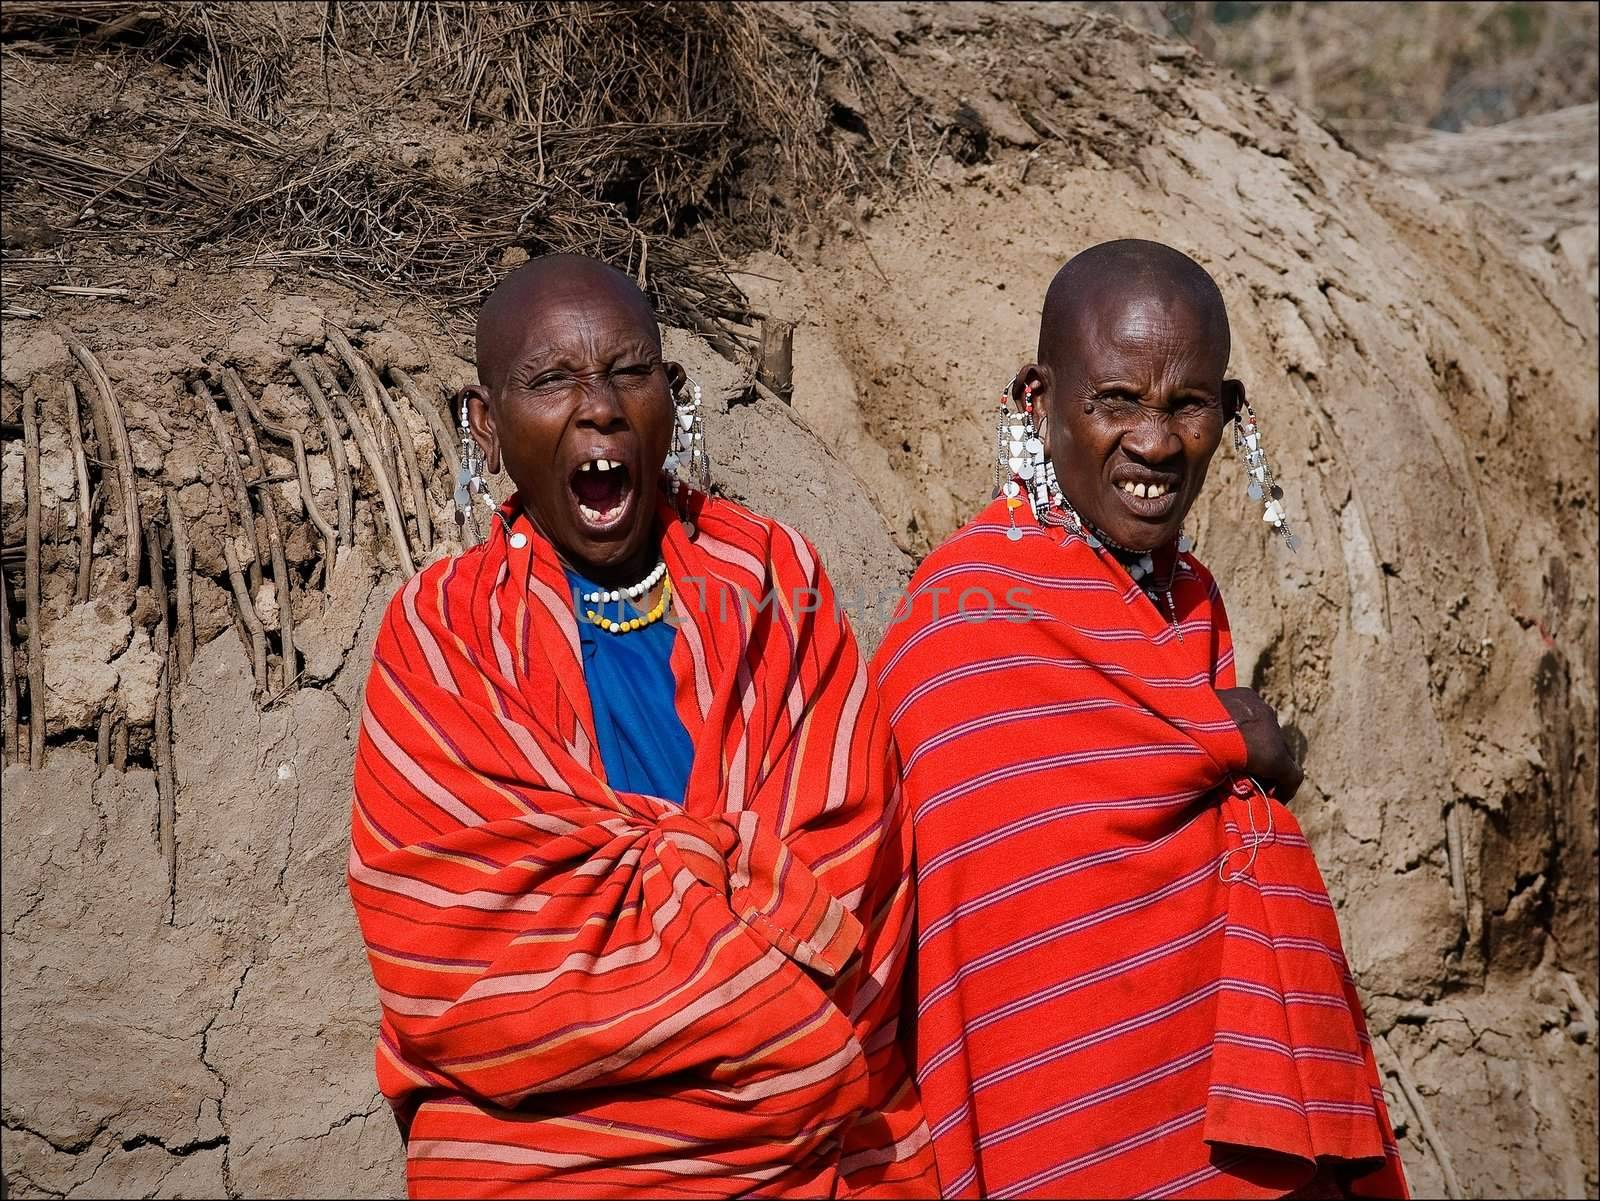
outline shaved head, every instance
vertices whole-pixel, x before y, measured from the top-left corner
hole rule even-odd
[[[520,354],[530,330],[537,326],[542,313],[581,294],[586,302],[630,311],[660,350],[660,328],[654,310],[641,290],[627,275],[597,260],[574,254],[553,254],[534,259],[507,276],[481,306],[476,327],[476,354],[479,379],[492,395],[503,388],[507,368]]]
[[[1058,367],[1079,346],[1093,321],[1106,311],[1137,297],[1159,298],[1165,305],[1187,308],[1206,330],[1212,347],[1226,364],[1231,347],[1225,302],[1214,280],[1197,262],[1170,246],[1148,240],[1126,239],[1098,244],[1076,255],[1056,273],[1047,291],[1041,318],[1038,348],[1039,361]]]

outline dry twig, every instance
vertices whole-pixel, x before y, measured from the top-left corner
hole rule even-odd
[[[152,738],[152,757],[155,763],[158,800],[157,821],[158,842],[167,871],[170,897],[175,881],[175,795],[176,785],[171,742],[171,680],[173,655],[169,616],[169,597],[166,582],[164,556],[159,526],[153,519],[146,528],[146,544],[149,549],[149,572],[158,614],[155,635],[155,649],[161,660],[158,676]]]
[[[186,522],[180,508],[176,491],[169,486],[165,491],[166,509],[173,538],[176,604],[176,654],[179,679],[186,677],[196,650],[192,594],[193,557]]]
[[[158,840],[166,868],[169,892],[168,925],[174,921],[173,906],[176,888],[176,782],[172,736],[172,683],[173,657],[168,633],[164,625],[160,631],[158,650],[162,657],[157,689],[157,701],[153,734],[158,796]]]
[[[253,508],[238,459],[238,455],[214,397],[204,380],[196,379],[191,382],[191,391],[201,403],[223,456],[224,473],[234,493],[236,506],[247,540],[247,547],[251,556],[248,563],[250,595],[254,596],[261,586],[262,579]]]
[[[1460,1201],[1465,1195],[1455,1174],[1452,1159],[1445,1144],[1431,1120],[1431,1116],[1404,1063],[1389,1044],[1385,1035],[1378,1035],[1374,1040],[1374,1048],[1381,1047],[1386,1054],[1387,1069],[1399,1085],[1409,1105],[1416,1117],[1422,1133],[1438,1164],[1448,1197],[1453,1201]]]
[[[114,717],[110,704],[101,709],[98,721],[96,752],[96,762],[97,770],[103,770],[110,765],[111,757],[112,733]]]
[[[294,456],[297,482],[304,512],[323,537],[331,557],[337,537],[336,531],[321,513],[315,502],[303,438],[293,427],[268,421],[260,404],[249,390],[241,387],[238,392],[248,410],[250,416],[266,434],[290,445]]]
[[[254,403],[236,372],[227,367],[222,374],[222,383],[243,438],[247,453],[257,477],[257,490],[267,531],[278,601],[282,678],[286,680],[295,675],[297,664],[293,641],[292,584],[271,484],[266,483],[266,465],[251,419]]]
[[[232,538],[224,531],[221,541],[229,581],[239,613],[249,637],[254,678],[258,695],[265,695],[267,691],[267,644],[265,631],[255,611],[251,596],[232,544]]]
[[[99,397],[105,427],[114,443],[123,502],[123,515],[127,541],[126,552],[127,577],[131,582],[137,579],[141,557],[140,543],[142,526],[138,503],[135,469],[130,442],[120,403],[102,366],[90,350],[81,343],[69,340],[68,347],[92,379]],[[109,452],[103,441],[100,450],[102,457]]]
[[[399,452],[399,465],[404,474],[407,492],[416,521],[422,550],[430,550],[432,543],[431,518],[409,429],[403,421],[394,403],[369,363],[354,348],[339,330],[329,327],[328,340],[343,360],[364,397],[375,430],[385,442],[389,426],[393,426],[393,440]],[[389,474],[391,489],[397,485],[394,479],[395,459],[393,455],[386,454],[382,465]]]
[[[457,443],[436,406],[427,402],[408,373],[397,367],[391,367],[388,374],[412,406],[421,412],[431,431],[441,459],[447,466],[452,489],[461,469],[462,462]],[[467,519],[468,526],[463,535],[475,543],[479,538],[475,513],[469,512]]]
[[[24,485],[26,497],[25,537],[26,545],[24,595],[25,613],[28,629],[29,721],[30,730],[29,761],[32,768],[37,769],[43,766],[47,716],[46,708],[43,642],[41,627],[41,544],[40,449],[36,393],[29,389],[24,393],[22,412],[24,431]]]
[[[0,641],[0,685],[3,689],[3,745],[6,764],[18,763],[20,745],[19,716],[19,691],[17,683],[12,634],[12,619],[9,592],[3,571],[0,571],[0,624],[0,632],[4,633]]]
[[[91,583],[93,528],[93,513],[87,464],[83,441],[78,403],[79,399],[75,385],[70,380],[65,382],[68,432],[74,460],[78,509],[78,532],[79,552],[74,595],[75,603],[82,604],[89,599]]]
[[[430,501],[427,494],[426,481],[417,457],[411,427],[403,418],[398,405],[371,365],[364,363],[384,409],[396,430],[402,460],[413,496],[414,508],[422,549],[425,553],[433,548],[433,527]]]
[[[338,544],[345,547],[353,546],[353,486],[349,464],[336,419],[324,394],[306,360],[298,356],[291,360],[291,371],[311,401],[323,425],[326,447],[332,459],[336,480],[336,507]]]
[[[332,396],[355,439],[362,458],[374,476],[395,549],[404,574],[408,577],[415,572],[403,516],[396,497],[395,490],[375,438],[333,378],[331,370],[319,357],[312,360],[319,369],[320,381]]]

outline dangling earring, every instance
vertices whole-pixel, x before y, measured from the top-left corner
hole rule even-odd
[[[686,376],[683,384],[673,398],[675,423],[673,446],[662,465],[679,488],[694,487],[701,491],[710,491],[710,470],[701,417],[702,390],[698,382]]]
[[[697,534],[695,523],[688,517],[688,494],[692,488],[708,494],[711,482],[709,461],[701,416],[702,391],[698,382],[685,375],[684,383],[673,397],[674,409],[673,445],[662,466],[671,479],[675,505],[686,532],[691,539]]]
[[[1298,538],[1289,530],[1282,502],[1283,490],[1277,483],[1260,444],[1260,436],[1256,417],[1248,401],[1243,401],[1235,418],[1234,443],[1247,476],[1247,496],[1252,501],[1263,503],[1263,520],[1282,536],[1291,552],[1297,548]]]
[[[459,420],[462,442],[461,466],[458,473],[454,495],[457,525],[470,533],[475,542],[479,537],[472,507],[472,498],[481,497],[486,505],[493,509],[493,502],[484,479],[482,457],[471,435],[469,420],[469,399],[464,398],[461,403]]]
[[[1042,520],[1043,514],[1061,497],[1053,465],[1047,458],[1034,413],[1035,384],[1024,384],[1020,410],[1013,407],[1013,392],[1016,382],[1014,377],[1001,394],[997,424],[996,485],[1006,501],[1010,526],[1005,534],[1010,541],[1020,540],[1022,533],[1015,523],[1015,512],[1021,505],[1025,494],[1036,520]]]

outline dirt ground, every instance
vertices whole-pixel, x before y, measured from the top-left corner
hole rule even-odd
[[[838,137],[899,183],[824,212],[780,253],[750,254],[732,275],[756,312],[797,322],[793,406],[749,393],[742,372],[691,332],[668,330],[669,347],[703,383],[718,486],[810,534],[869,643],[882,627],[881,597],[987,498],[993,398],[1031,352],[1044,284],[1072,252],[1111,236],[1158,237],[1195,256],[1219,279],[1234,323],[1234,366],[1258,410],[1303,545],[1291,556],[1244,505],[1225,451],[1191,523],[1229,602],[1245,680],[1276,703],[1303,750],[1308,782],[1295,803],[1331,889],[1370,1018],[1413,1191],[1420,1196],[1593,1196],[1596,1191],[1596,463],[1595,156],[1592,107],[1532,120],[1468,155],[1434,144],[1365,159],[1295,106],[1206,65],[1193,51],[1062,4],[772,7],[781,36],[813,59]],[[99,244],[91,271],[67,247],[6,253],[7,302],[40,314],[4,319],[3,490],[7,641],[23,718],[5,767],[3,1170],[8,1196],[399,1196],[402,1150],[370,1071],[376,1002],[343,885],[355,721],[375,622],[404,570],[453,551],[448,393],[472,376],[461,316],[280,270]],[[38,402],[39,629],[25,621],[26,405]],[[87,473],[97,481],[85,602],[79,581],[80,498],[67,386],[80,396]],[[81,60],[39,54],[23,74],[39,96],[66,93]],[[35,667],[42,669],[43,767],[27,766]],[[58,279],[130,287],[128,301],[43,292]],[[127,424],[124,450],[89,359],[102,368]],[[902,117],[923,110],[949,118],[927,145]],[[125,482],[136,500],[142,553],[130,557]],[[1535,177],[1505,165],[1518,145],[1549,169]],[[297,359],[330,408],[325,421],[292,365]],[[127,82],[114,104],[155,103]],[[462,155],[495,152],[449,133]]]

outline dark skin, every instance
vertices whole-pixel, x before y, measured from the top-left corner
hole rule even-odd
[[[1041,324],[1038,359],[1017,373],[1016,395],[1031,383],[1041,434],[1069,503],[1109,544],[1135,552],[1161,552],[1173,544],[1202,487],[1227,422],[1237,415],[1246,395],[1239,380],[1224,378],[1230,350],[1228,321],[1220,292],[1200,265],[1159,243],[1128,240],[1103,244],[1080,254],[1059,271],[1048,292]],[[1218,697],[1239,728],[1247,748],[1247,770],[1283,801],[1292,798],[1304,777],[1285,740],[1274,709],[1252,689],[1218,689]]]
[[[508,277],[484,304],[476,326],[479,383],[465,388],[471,433],[491,472],[504,468],[517,488],[528,517],[568,564],[599,584],[612,587],[634,583],[649,573],[659,557],[655,502],[660,471],[670,445],[674,419],[672,396],[685,380],[680,365],[664,361],[658,321],[646,298],[625,274],[582,256],[550,256],[532,261]],[[647,610],[659,596],[659,587],[638,603]]]

